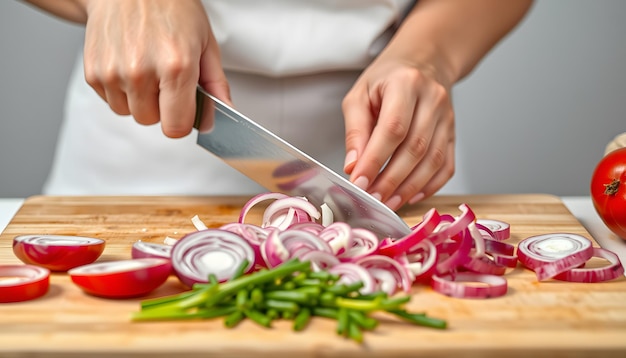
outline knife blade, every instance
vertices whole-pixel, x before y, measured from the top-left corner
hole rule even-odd
[[[410,228],[395,212],[365,191],[286,141],[225,103],[198,87],[196,101],[196,116],[194,126],[198,131],[197,144],[210,152],[235,169],[258,183],[269,191],[282,193],[292,196],[302,196],[318,207],[327,204],[333,212],[335,221],[343,221],[354,227],[369,229],[380,238],[399,238],[411,233]]]

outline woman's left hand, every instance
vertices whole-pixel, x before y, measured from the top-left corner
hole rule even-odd
[[[413,63],[401,58],[381,56],[364,71],[343,101],[343,110],[345,119],[347,156],[344,170],[350,175],[350,180],[395,210],[407,202],[414,203],[434,194],[453,176],[455,168],[455,132],[454,115],[451,99],[451,86],[440,81],[433,66]]]

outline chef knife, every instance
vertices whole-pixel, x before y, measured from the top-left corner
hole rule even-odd
[[[354,227],[370,229],[380,238],[400,238],[411,232],[407,224],[392,210],[369,194],[321,163],[220,100],[198,87],[197,96],[196,116],[194,126],[198,131],[197,143],[235,169],[258,183],[269,191],[284,193],[291,196],[303,196],[319,208],[324,204],[328,205],[333,212],[335,221],[343,221]]]

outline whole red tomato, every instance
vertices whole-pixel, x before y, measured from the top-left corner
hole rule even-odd
[[[624,147],[610,152],[600,160],[591,178],[591,196],[595,209],[608,228],[618,236],[626,240],[626,147]]]

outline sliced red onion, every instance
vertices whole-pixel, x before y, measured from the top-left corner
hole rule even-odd
[[[526,238],[518,244],[518,259],[522,264],[535,272],[539,281],[551,278],[561,273],[581,265],[593,256],[593,249],[591,241],[585,237],[580,235],[568,233],[551,233]]]
[[[196,229],[196,230],[201,231],[199,230],[204,230],[209,229],[199,217],[200,216],[196,215],[191,219],[192,223]]]
[[[263,258],[268,267],[275,267],[292,258],[299,257],[305,253],[312,250],[332,253],[331,247],[323,240],[314,234],[307,231],[299,230],[291,230],[281,231],[276,229],[270,232],[267,238],[262,244],[260,249]]]
[[[382,291],[386,293],[390,296],[394,294],[397,290],[400,285],[398,281],[398,277],[392,274],[389,270],[381,268],[370,267],[368,270],[373,277],[376,283],[376,291]]]
[[[485,229],[492,233],[494,238],[499,241],[507,240],[510,236],[510,225],[503,221],[491,219],[486,219],[482,218],[475,221],[479,229]]]
[[[335,222],[324,228],[321,232],[317,235],[323,240],[328,243],[332,250],[335,255],[338,255],[347,251],[352,243],[352,229],[347,223],[343,222]]]
[[[336,283],[343,284],[349,284],[357,282],[362,282],[363,286],[359,291],[360,293],[365,294],[371,293],[377,291],[376,282],[370,271],[361,266],[354,263],[349,263],[346,262],[337,264],[327,270],[329,273],[339,275],[340,279]],[[393,288],[393,293],[397,288],[397,284]]]
[[[206,283],[210,274],[214,274],[220,282],[229,280],[246,259],[249,264],[244,272],[249,272],[255,265],[255,253],[248,241],[236,234],[222,229],[208,229],[187,234],[174,245],[171,252],[172,264],[174,271],[181,282],[190,287],[197,283]]]
[[[467,229],[450,238],[450,240],[456,241],[457,245],[454,251],[450,253],[448,257],[440,260],[437,265],[436,269],[438,274],[444,274],[453,270],[460,266],[462,266],[471,260],[470,253],[473,242],[472,236]]]
[[[555,279],[572,282],[594,283],[607,281],[615,279],[624,275],[624,268],[621,263],[618,256],[614,253],[608,250],[601,248],[593,248],[593,256],[606,259],[609,263],[608,265],[596,268],[574,268],[554,276]]]
[[[339,254],[338,256],[341,261],[354,261],[377,253],[379,245],[379,240],[376,234],[368,229],[360,228],[355,228],[351,230],[351,243],[345,252]]]
[[[518,258],[515,254],[515,246],[511,244],[502,241],[498,241],[491,239],[485,239],[485,246],[486,254],[492,258],[494,262],[500,265],[511,268],[515,268],[518,262]]]
[[[412,281],[406,268],[394,259],[384,255],[375,254],[363,258],[355,262],[357,264],[369,270],[370,268],[381,269],[385,269],[392,273],[396,277],[396,281],[404,291],[408,293],[410,290],[412,285]],[[380,282],[378,286],[382,285]]]
[[[259,265],[265,268],[265,262],[261,254],[260,249],[261,243],[266,240],[270,230],[255,225],[235,222],[221,225],[220,229],[232,232],[245,239],[252,247],[255,253],[255,265]]]
[[[411,250],[406,256],[407,263],[405,265],[410,272],[415,276],[414,281],[423,282],[429,282],[432,276],[436,271],[436,264],[438,261],[439,255],[436,246],[429,240],[424,240]]]
[[[105,241],[97,238],[65,235],[22,235],[14,238],[13,243],[13,250],[15,255],[22,261],[27,264],[31,264],[41,266],[53,271],[66,271],[72,268],[94,262],[99,258],[105,247]]]
[[[284,198],[288,198],[289,196],[285,194],[277,192],[264,192],[266,193],[261,193],[254,196],[249,200],[245,204],[240,212],[238,222],[244,223],[246,217],[249,211],[255,206],[261,202],[268,200],[276,200]]]
[[[478,257],[484,255],[486,251],[486,245],[485,240],[479,230],[476,226],[475,222],[471,222],[467,228],[471,237],[473,240],[473,246],[474,250],[473,255]]]
[[[422,222],[412,228],[412,232],[402,238],[395,240],[388,244],[382,245],[379,248],[379,253],[387,256],[394,257],[398,255],[409,251],[421,241],[430,235],[440,223],[440,214],[432,207],[424,216]]]
[[[299,260],[311,262],[311,266],[313,271],[327,270],[336,265],[340,264],[341,262],[335,255],[330,252],[324,251],[315,250],[311,250],[302,254]]]
[[[25,264],[26,265],[0,265],[0,303],[18,302],[30,300],[43,296],[49,291],[49,282],[50,270],[46,268],[38,266]]]
[[[131,258],[145,258],[149,257],[156,258],[160,258],[171,259],[171,254],[172,246],[164,244],[162,244],[142,241],[140,240],[133,243],[131,250]]]
[[[507,280],[501,276],[482,274],[467,272],[453,274],[439,275],[433,275],[431,285],[434,290],[445,295],[458,298],[492,298],[502,296],[506,294],[508,287]]]
[[[262,227],[278,227],[284,230],[290,225],[297,222],[310,221],[314,219],[319,219],[321,214],[317,208],[311,203],[305,199],[300,197],[286,197],[288,198],[277,199],[266,208],[263,214]]]
[[[469,224],[475,221],[475,215],[471,209],[466,204],[462,204],[458,207],[462,213],[455,217],[448,214],[440,216],[440,223],[433,234],[430,239],[437,245],[452,237],[459,235],[462,231],[466,230]]]
[[[502,265],[498,263],[492,258],[486,255],[471,255],[471,259],[463,265],[464,268],[476,273],[495,275],[501,276],[506,273],[507,266]]]
[[[325,227],[321,224],[313,221],[309,221],[307,222],[301,222],[292,224],[288,229],[291,229],[308,231],[314,234],[319,236],[319,234],[323,231]]]
[[[326,226],[324,227],[328,226],[334,222],[334,214],[331,208],[325,203],[323,203],[320,208],[321,210],[321,225]]]

